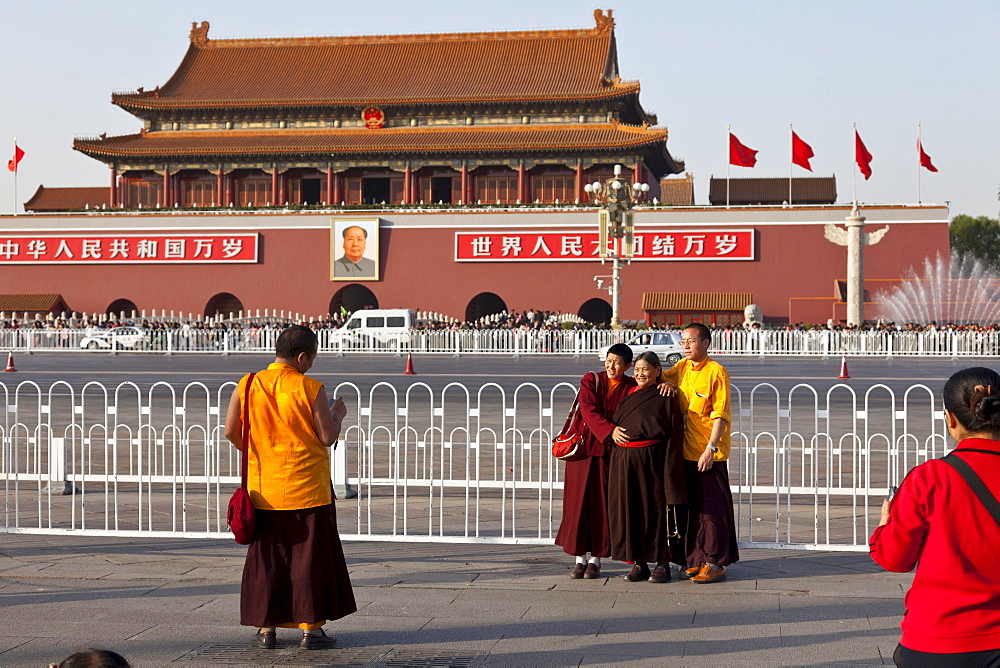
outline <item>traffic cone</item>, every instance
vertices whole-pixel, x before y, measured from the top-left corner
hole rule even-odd
[[[17,370],[14,365],[13,356],[12,351],[9,351],[7,364],[4,372],[16,372]]]
[[[836,378],[841,379],[848,379],[850,378],[847,365],[846,356],[842,356],[842,362],[840,371],[840,375]]]
[[[406,368],[403,375],[416,375],[413,366],[412,357],[412,353],[408,353],[407,357],[407,361]]]

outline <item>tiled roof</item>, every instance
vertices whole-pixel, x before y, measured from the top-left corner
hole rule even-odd
[[[0,312],[48,312],[59,313],[68,310],[61,294],[0,294]]]
[[[87,208],[98,208],[102,205],[108,205],[110,195],[108,187],[62,187],[50,188],[40,185],[32,197],[24,203],[24,211],[45,212],[54,212],[76,210]]]
[[[75,139],[74,148],[94,157],[147,158],[162,156],[283,155],[378,154],[479,152],[520,152],[563,150],[598,151],[602,149],[623,149],[661,144],[665,146],[667,130],[607,123],[603,124],[488,126],[415,127],[372,129],[334,129],[323,131],[284,130],[267,132],[235,131],[168,131],[90,139]]]
[[[753,303],[752,293],[643,293],[642,310],[649,311],[742,311],[747,305]]]
[[[789,201],[789,178],[734,178],[729,180],[729,203],[736,205],[780,205]],[[791,204],[834,204],[837,198],[835,177],[821,177],[791,178],[792,197]],[[723,178],[711,178],[708,198],[712,205],[725,205],[727,200],[726,196],[727,180]]]
[[[128,109],[330,105],[347,105],[475,102],[513,100],[557,100],[606,98],[637,92],[640,84],[619,81],[612,18],[595,13],[597,28],[576,30],[260,39],[209,40],[207,22],[193,28],[189,50],[174,75],[157,90],[114,94],[113,102]]]
[[[682,178],[669,178],[660,180],[660,188],[661,192],[660,199],[661,203],[668,205],[683,206],[689,206],[694,205],[694,188],[693,177],[689,172]]]

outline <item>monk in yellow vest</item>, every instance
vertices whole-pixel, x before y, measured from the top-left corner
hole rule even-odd
[[[250,425],[247,488],[256,512],[256,536],[248,548],[241,585],[241,625],[259,627],[251,645],[272,650],[276,643],[276,627],[301,629],[300,647],[307,649],[334,647],[335,639],[324,634],[324,622],[344,617],[357,609],[338,532],[331,484],[329,447],[337,441],[347,408],[341,399],[329,402],[323,384],[304,375],[313,365],[319,347],[315,333],[305,326],[293,326],[283,331],[277,339],[275,362],[254,376],[249,390],[247,415]],[[225,436],[238,449],[242,451],[243,405],[248,375],[242,378],[231,398],[226,419]]]

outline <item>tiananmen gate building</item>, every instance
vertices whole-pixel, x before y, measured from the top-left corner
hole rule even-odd
[[[629,181],[649,183],[648,201],[636,208],[637,257],[623,272],[622,318],[659,324],[740,322],[746,300],[759,304],[768,322],[843,320],[844,249],[824,240],[825,225],[842,223],[851,207],[831,204],[837,193],[831,177],[805,207],[767,200],[768,186],[754,186],[751,206],[681,206],[663,204],[685,165],[669,154],[667,130],[639,102],[640,83],[620,77],[612,12],[596,10],[593,27],[574,30],[263,39],[211,39],[208,22],[193,25],[187,54],[166,84],[112,95],[112,102],[142,122],[135,134],[74,139],[73,148],[109,166],[110,178],[105,188],[40,188],[24,207],[31,215],[1,218],[0,269],[5,293],[56,295],[77,312],[166,309],[209,315],[268,308],[317,315],[370,306],[415,308],[469,320],[502,310],[548,309],[576,313],[593,322],[607,322],[611,311],[597,246],[597,215],[583,186],[609,178],[618,164]],[[948,249],[948,210],[941,206],[863,206],[869,228],[891,227],[885,241],[866,250],[867,290],[897,280],[926,257]],[[363,249],[348,251],[351,238]]]

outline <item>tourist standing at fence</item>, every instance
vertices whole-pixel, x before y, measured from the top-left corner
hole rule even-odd
[[[946,457],[933,459],[912,469],[901,483],[895,497],[883,503],[880,523],[870,538],[871,557],[880,565],[893,572],[917,571],[905,599],[906,612],[901,623],[902,636],[893,658],[897,665],[919,667],[1000,666],[1000,571],[997,567],[997,555],[1000,550],[1000,422],[1000,374],[983,367],[966,369],[953,374],[945,385],[943,395],[947,430],[958,447]]]
[[[671,523],[677,529],[677,506],[686,502],[683,462],[683,418],[675,396],[662,396],[657,388],[662,370],[658,356],[650,351],[640,353],[635,362],[633,375],[638,386],[631,389],[613,416],[615,426],[609,469],[608,512],[611,535],[611,551],[613,559],[635,563],[626,579],[634,582],[647,579],[651,582],[662,583],[670,579],[669,562],[683,558],[681,547],[676,541],[671,551]],[[647,562],[655,562],[655,568],[650,572]]]
[[[568,554],[576,557],[576,564],[569,576],[575,579],[583,578],[592,579],[600,577],[601,558],[611,556],[610,546],[607,502],[608,466],[612,433],[615,427],[611,417],[630,388],[635,387],[635,381],[625,374],[632,362],[632,350],[626,344],[614,344],[606,355],[604,372],[587,374],[582,378],[578,397],[580,410],[576,426],[582,425],[583,446],[586,456],[576,461],[567,461],[565,467],[562,520],[555,542]]]
[[[335,641],[321,629],[327,620],[336,620],[357,610],[337,527],[330,472],[329,446],[338,439],[346,409],[341,398],[329,403],[323,384],[304,375],[312,366],[319,348],[315,333],[306,326],[291,326],[277,338],[275,361],[252,378],[246,411],[250,425],[247,488],[256,511],[256,535],[247,552],[241,588],[241,624],[259,628],[251,643],[256,647],[275,648],[277,627],[302,629],[301,647],[308,649],[331,647]],[[249,375],[244,377],[232,395],[227,414],[225,436],[242,451],[243,401]]]
[[[684,464],[688,498],[688,515],[684,535],[686,560],[685,574],[697,583],[708,583],[725,578],[726,567],[739,559],[732,497],[727,466],[730,449],[730,380],[726,369],[707,355],[712,335],[705,325],[696,323],[683,329],[681,344],[685,358],[662,373],[662,380],[669,386],[676,386],[681,404],[686,414]]]

